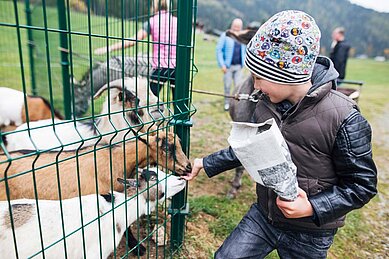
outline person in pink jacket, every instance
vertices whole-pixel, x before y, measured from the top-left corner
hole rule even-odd
[[[177,18],[168,12],[168,5],[166,0],[154,0],[153,5],[154,15],[149,20],[144,23],[143,28],[138,31],[136,36],[133,37],[138,40],[128,40],[124,42],[124,48],[133,47],[137,42],[137,41],[145,39],[150,34],[153,48],[152,63],[153,72],[150,76],[150,88],[157,97],[165,82],[169,81],[171,85],[175,85],[176,50],[177,30]],[[119,42],[108,47],[109,52],[122,49],[122,42]],[[94,53],[98,55],[102,55],[106,53],[107,49],[106,47],[102,47],[95,50]]]

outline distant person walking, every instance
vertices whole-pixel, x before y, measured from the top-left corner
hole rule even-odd
[[[342,27],[336,27],[332,33],[332,39],[333,41],[331,47],[330,59],[333,61],[335,68],[338,72],[339,73],[338,82],[340,79],[340,81],[344,79],[345,78],[346,66],[350,48],[350,46],[345,40],[345,29]]]
[[[168,12],[168,1],[164,0],[154,0],[153,2],[154,15],[148,20],[150,21],[144,23],[143,28],[138,31],[136,39],[141,40],[145,39],[150,33],[153,46],[152,66],[153,71],[150,77],[150,88],[157,97],[164,83],[168,81],[175,86],[176,48],[177,30],[177,18]],[[122,42],[120,42],[109,46],[108,50],[111,51],[122,49]],[[95,49],[94,53],[100,55],[105,54],[107,49],[106,47]],[[124,48],[131,47],[138,43],[134,40],[124,42]]]
[[[216,49],[217,61],[219,66],[224,74],[223,81],[224,79],[224,94],[229,96],[231,88],[232,82],[233,80],[235,88],[241,79],[241,72],[245,56],[246,47],[238,42],[227,36],[225,32],[221,34],[221,35],[218,41]],[[242,30],[243,24],[241,19],[236,18],[232,22],[230,29],[234,31],[238,31]],[[224,107],[225,111],[229,109],[229,100],[225,98]]]

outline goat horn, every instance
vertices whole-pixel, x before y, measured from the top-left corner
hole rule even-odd
[[[102,93],[108,89],[108,85],[111,88],[115,88],[121,90],[123,90],[122,82],[122,79],[117,79],[119,80],[116,80],[106,84],[97,91],[94,96],[93,99],[96,99],[101,96]]]

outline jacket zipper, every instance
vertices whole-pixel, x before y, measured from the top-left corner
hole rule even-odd
[[[267,216],[269,223],[273,225],[274,219],[274,209],[273,196],[273,192],[272,190],[268,188],[267,191]],[[281,128],[283,123],[282,116],[278,116],[277,112],[274,108],[273,110],[273,106],[266,102],[265,103],[265,104],[272,113],[279,119],[280,123],[279,127],[281,131]]]
[[[274,196],[274,192],[272,190],[268,189],[267,191],[268,197],[268,203],[267,201],[268,209],[268,213],[267,217],[271,224],[273,224],[274,220],[275,209],[274,206],[275,205],[273,201]],[[277,116],[277,113],[277,112],[268,105],[267,104],[268,108],[273,112],[274,116],[275,114],[278,118],[280,122],[279,127],[279,128],[282,134],[283,127],[288,118],[292,115],[300,108],[302,100],[297,104],[297,105],[293,112],[289,114],[284,118],[283,118],[282,114],[281,116]]]
[[[272,190],[270,189],[266,190],[268,191],[268,214],[267,216],[270,223],[271,224],[273,224],[273,206],[272,197],[273,199],[272,194]]]
[[[272,225],[274,222],[274,215],[275,211],[274,207],[273,198],[274,192],[273,194],[272,190],[268,189],[268,204],[267,202],[268,208],[268,216],[267,214],[268,219]],[[295,109],[289,114],[288,114],[284,119],[282,115],[278,117],[280,121],[279,128],[282,134],[282,130],[285,123],[288,118],[295,113],[300,108],[301,104],[306,97],[306,95],[297,105]],[[273,109],[265,102],[266,106],[273,112],[273,114],[277,115],[277,112]]]

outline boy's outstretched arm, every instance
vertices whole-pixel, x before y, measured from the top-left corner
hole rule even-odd
[[[192,171],[188,176],[182,176],[183,179],[188,180],[192,180],[197,176],[201,169],[204,169],[208,177],[212,177],[222,172],[241,166],[240,162],[233,151],[231,147],[218,151],[208,156],[201,159],[195,159],[193,164]]]

